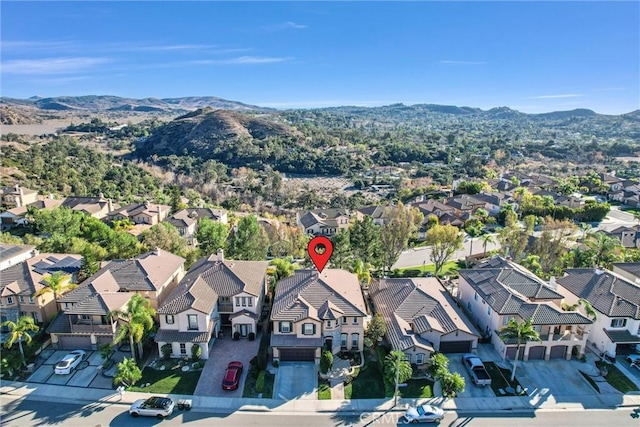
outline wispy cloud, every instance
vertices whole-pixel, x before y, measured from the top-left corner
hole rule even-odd
[[[1,63],[2,72],[7,74],[30,75],[37,75],[60,74],[71,73],[87,69],[110,62],[110,58],[96,57],[69,57],[65,58],[22,59],[7,60]]]
[[[55,50],[57,51],[71,49],[75,44],[71,41],[57,41],[13,40],[4,40],[0,42],[0,48],[4,51],[19,51],[23,52],[25,51],[48,50],[48,51]]]
[[[440,60],[439,62],[440,64],[453,65],[483,65],[488,63],[484,61],[469,61],[449,60]]]
[[[91,76],[82,75],[80,76],[54,77],[50,78],[43,78],[29,79],[29,83],[32,83],[44,85],[63,85],[80,81],[91,79]]]
[[[553,95],[546,95],[534,96],[527,98],[530,99],[553,99],[570,98],[581,97],[585,95],[579,94],[555,94]]]
[[[263,64],[285,62],[293,59],[289,57],[273,57],[251,56],[241,56],[239,57],[224,59],[214,59],[200,60],[186,61],[187,64],[198,65],[214,65],[218,64],[223,65],[240,65]]]
[[[267,25],[262,27],[263,30],[272,31],[277,31],[291,29],[299,30],[308,28],[308,26],[304,24],[297,23],[290,21],[286,21],[288,22],[278,23],[280,24]]]

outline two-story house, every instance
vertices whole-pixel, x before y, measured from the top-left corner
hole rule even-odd
[[[12,208],[0,213],[0,222],[2,231],[16,226],[23,226],[27,225],[29,221],[27,217],[28,212],[30,209],[39,210],[46,210],[53,209],[60,206],[63,200],[59,200],[48,198],[36,201],[32,203]]]
[[[15,186],[3,188],[1,192],[1,202],[2,206],[8,209],[16,207],[20,207],[35,202],[37,199],[37,191],[18,186],[17,183]]]
[[[38,254],[35,246],[29,245],[14,245],[0,244],[0,271],[4,270],[14,265],[19,264],[28,259]]]
[[[363,215],[357,212],[353,213],[347,209],[319,209],[321,210],[302,211],[297,213],[297,225],[303,228],[305,233],[313,235],[333,236],[341,229],[345,229],[349,227],[352,218],[361,218]]]
[[[184,259],[164,250],[156,249],[132,259],[111,261],[93,275],[81,283],[78,288],[63,296],[59,301],[63,313],[52,321],[47,331],[51,335],[52,345],[62,349],[84,348],[96,350],[99,344],[112,341],[118,326],[117,320],[108,317],[111,311],[125,308],[130,298],[137,293],[148,299],[152,307],[157,309],[176,287],[184,275]]]
[[[167,205],[163,205],[152,203],[146,201],[142,203],[134,203],[112,211],[108,215],[108,220],[112,221],[128,219],[135,224],[154,225],[163,221],[170,214],[171,207]]]
[[[102,193],[97,197],[81,197],[71,196],[64,199],[61,206],[77,212],[81,212],[92,217],[99,219],[103,219],[107,217],[107,215],[115,209],[119,208],[119,205],[113,203],[111,199],[105,199]]]
[[[191,354],[191,346],[198,345],[202,347],[202,359],[208,358],[210,346],[221,331],[222,326],[231,326],[231,332],[243,338],[258,332],[258,324],[266,290],[266,274],[268,263],[261,261],[243,261],[225,260],[221,248],[217,254],[197,261],[188,272],[177,288],[158,309],[160,325],[155,338],[160,352],[165,343],[171,345],[173,357],[181,357]]]
[[[469,317],[485,337],[490,338],[492,344],[499,354],[510,359],[559,359],[563,358],[570,359],[574,350],[578,356],[584,354],[587,338],[591,328],[592,321],[577,311],[562,311],[561,306],[563,295],[555,290],[524,267],[500,257],[494,257],[479,264],[473,269],[460,270],[459,287],[459,302]],[[516,342],[509,340],[503,340],[499,335],[499,331],[509,324],[511,318],[519,322],[530,319],[535,330],[539,333],[541,341],[532,341],[522,345],[518,356]]]
[[[630,227],[625,226],[621,226],[612,230],[604,233],[610,237],[618,239],[623,247],[628,248],[640,248],[640,226]]]
[[[434,351],[445,353],[463,353],[476,352],[479,334],[436,278],[408,278],[406,279],[378,279],[370,285],[369,291],[376,313],[380,313],[385,320],[387,340],[393,349],[404,352],[408,361],[419,366],[426,363]]]
[[[197,243],[195,236],[198,230],[198,221],[204,218],[224,224],[228,224],[228,216],[226,210],[209,208],[188,208],[177,212],[165,220],[167,222],[173,225],[178,230],[179,234],[185,238],[189,244],[195,245]]]
[[[69,276],[68,282],[75,282],[76,273],[80,270],[83,258],[81,255],[69,254],[41,253],[3,270],[0,274],[0,314],[2,321],[9,320],[16,321],[18,317],[31,316],[37,324],[42,324],[53,318],[58,311],[53,293],[49,292],[36,296],[46,285],[43,279],[59,271]]]
[[[324,269],[321,274],[314,270],[297,270],[293,276],[281,280],[277,283],[270,320],[273,326],[270,343],[274,361],[312,361],[319,363],[323,346],[335,353],[342,351],[362,351],[363,347],[365,324],[369,318],[357,276],[347,271],[338,269]]]
[[[564,296],[567,304],[575,304],[581,299],[586,299],[597,313],[589,340],[590,344],[596,347],[599,351],[607,353],[614,357],[621,347],[635,346],[640,343],[640,263],[623,263],[614,265],[614,271],[599,269],[567,269],[563,277],[555,279],[559,290]]]

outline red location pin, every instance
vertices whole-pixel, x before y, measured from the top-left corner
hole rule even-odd
[[[333,248],[332,242],[326,237],[322,236],[315,237],[309,242],[307,250],[310,257],[319,272],[323,272],[322,271],[328,262],[332,254]]]

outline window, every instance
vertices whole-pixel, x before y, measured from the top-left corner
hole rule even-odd
[[[185,355],[186,353],[186,343],[182,343],[178,344],[180,345],[180,354]]]
[[[247,306],[246,297],[241,297],[241,303],[242,307],[246,307]]]
[[[25,300],[24,296],[20,295],[19,297],[19,301],[20,303],[24,303],[25,301]]]
[[[350,337],[352,338],[351,347],[353,349],[357,349],[359,346],[359,334],[355,333]]]
[[[86,321],[90,321],[91,319],[91,317],[89,315],[83,314],[79,317],[81,317],[81,320]]]
[[[303,325],[303,332],[302,330],[303,335],[314,335],[315,333],[315,324],[310,323],[306,323],[304,324]]]
[[[490,315],[491,313],[491,309],[489,305],[487,308],[487,315]]]
[[[165,318],[166,323],[169,324],[174,324],[174,316],[172,315],[166,315]]]
[[[198,328],[197,315],[188,315],[188,329],[191,330],[198,330]]]
[[[279,322],[280,332],[285,333],[290,333],[291,331],[291,322]]]
[[[7,304],[13,304],[13,297],[7,297]]]
[[[346,324],[347,322],[347,318],[348,317],[344,316],[342,318],[342,324]]]
[[[418,353],[416,356],[416,364],[423,364],[424,362],[424,354],[422,353]]]
[[[508,317],[504,316],[502,320],[502,325],[504,326],[508,325],[508,319],[509,321]]]
[[[235,303],[236,307],[239,307],[240,305],[240,297],[236,297],[235,299]]]
[[[35,297],[31,296],[29,298],[29,303],[34,303],[34,298]]]
[[[252,297],[251,297],[247,297],[248,301],[248,306],[250,307],[254,306],[252,305],[253,299]]]
[[[353,317],[353,324],[356,325],[358,324],[358,319],[357,317]]]
[[[327,323],[327,327],[330,328],[331,328],[331,320],[328,320]]]
[[[344,333],[342,334],[341,335],[341,348],[343,349],[347,349],[347,335],[348,334]]]
[[[477,301],[478,301],[478,296],[477,291],[474,296],[474,300]]]
[[[472,302],[468,301],[467,305],[467,309],[469,310],[470,313],[472,311],[471,304],[471,303]]]
[[[20,317],[23,317],[27,315],[27,313],[23,311],[20,312]]]
[[[615,319],[612,319],[611,322],[611,326],[612,328],[616,328],[625,327],[627,322],[627,319],[625,318],[619,318]]]
[[[39,323],[39,316],[37,312],[33,312],[32,314],[32,318],[33,318],[35,323]]]

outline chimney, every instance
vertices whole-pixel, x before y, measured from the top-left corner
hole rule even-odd
[[[158,247],[156,247],[153,252],[153,254],[159,256],[161,253],[161,249]]]
[[[109,213],[113,211],[113,204],[112,199],[108,199],[107,201],[107,205],[108,211],[107,213]]]
[[[219,248],[217,251],[217,257],[219,262],[223,262],[224,260],[224,252],[222,248]]]

